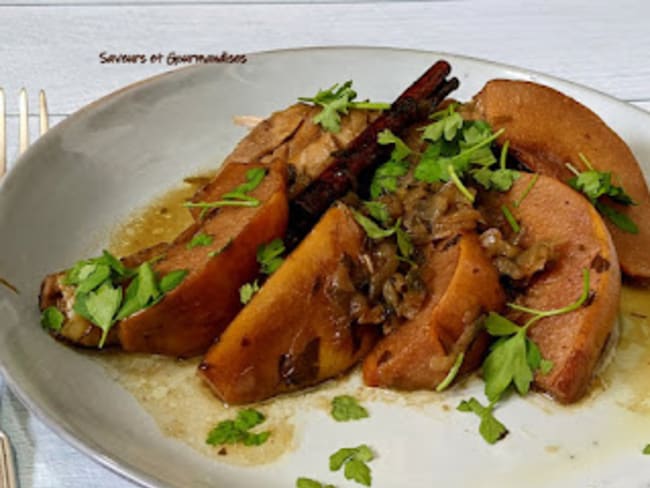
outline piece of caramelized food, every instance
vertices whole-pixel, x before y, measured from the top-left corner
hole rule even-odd
[[[207,353],[199,369],[200,375],[222,400],[231,404],[241,404],[263,400],[278,394],[310,386],[343,373],[360,361],[374,344],[378,335],[377,327],[358,324],[350,315],[349,302],[354,293],[354,288],[349,286],[351,268],[359,265],[364,235],[346,206],[333,206],[233,321],[218,341]]]
[[[509,141],[511,154],[532,171],[554,177],[565,182],[574,176],[567,163],[581,171],[589,169],[580,154],[584,156],[597,171],[611,172],[611,183],[622,187],[632,198],[637,205],[620,205],[607,198],[604,203],[633,221],[639,229],[637,234],[627,232],[609,220],[605,219],[617,250],[623,272],[630,277],[645,281],[650,279],[650,196],[646,180],[637,161],[626,143],[591,110],[569,97],[551,88],[531,82],[508,80],[492,80],[474,97],[472,117],[486,120],[495,129],[506,129],[499,141],[503,143]]]
[[[608,230],[599,214],[587,200],[564,184],[550,177],[540,176],[532,187],[533,174],[522,174],[508,193],[498,195],[496,207],[507,204],[521,227],[520,245],[525,248],[539,242],[547,242],[553,246],[555,256],[551,264],[535,276],[516,298],[516,304],[539,310],[552,310],[564,307],[577,300],[583,289],[583,269],[590,269],[590,288],[589,297],[582,307],[574,311],[542,319],[531,327],[528,335],[539,347],[543,358],[552,361],[553,367],[547,375],[537,373],[534,384],[564,404],[579,400],[587,391],[597,362],[615,323],[621,283],[617,255]],[[511,310],[506,316],[522,325],[531,316]],[[527,188],[532,188],[517,207],[512,203],[521,199]]]
[[[500,310],[504,303],[505,297],[500,285],[498,273],[484,252],[475,233],[467,232],[447,239],[428,249],[425,263],[422,268],[422,278],[430,292],[422,309],[414,318],[402,324],[394,331],[381,340],[364,361],[363,374],[365,383],[371,386],[380,386],[408,390],[436,388],[446,377],[460,353],[464,353],[463,371],[470,371],[477,367],[487,344],[486,337],[481,334],[480,320],[487,311]]]
[[[180,285],[164,296],[161,301],[122,320],[119,324],[119,339],[125,351],[146,352],[186,357],[204,353],[242,307],[239,295],[239,288],[258,274],[256,255],[259,246],[285,234],[288,216],[285,176],[281,165],[270,166],[268,174],[250,195],[261,203],[256,207],[224,207],[213,211],[189,228],[169,248],[163,257],[152,266],[160,276],[177,269],[185,269],[190,272]],[[229,164],[219,173],[217,187],[210,193],[217,195],[225,194],[245,181],[247,171],[260,165]],[[188,245],[198,233],[214,238],[209,245],[194,247]]]

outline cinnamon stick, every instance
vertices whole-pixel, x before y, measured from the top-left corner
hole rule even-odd
[[[342,151],[337,156],[331,165],[290,203],[290,222],[291,227],[287,240],[288,247],[293,248],[307,233],[329,206],[337,199],[343,196],[352,188],[356,188],[358,178],[364,171],[386,160],[391,148],[378,144],[377,139],[379,133],[387,129],[399,135],[407,127],[427,117],[432,110],[450,93],[458,87],[459,83],[456,78],[446,80],[451,68],[446,61],[438,61],[400,95],[387,111],[382,114]]]

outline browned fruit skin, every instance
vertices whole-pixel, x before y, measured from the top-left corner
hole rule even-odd
[[[186,230],[168,249],[164,258],[153,266],[160,277],[174,270],[185,269],[190,272],[179,286],[165,295],[160,302],[125,319],[118,324],[120,341],[125,351],[155,353],[173,356],[188,357],[204,353],[242,307],[239,296],[239,287],[256,277],[258,272],[256,253],[259,246],[285,234],[287,224],[288,212],[284,169],[274,164],[262,182],[251,194],[263,203],[256,208],[228,207],[213,212],[202,222],[198,222]],[[213,183],[211,194],[216,199],[245,181],[245,172],[260,165],[232,164],[227,166]],[[215,237],[210,245],[187,249],[187,244],[198,231]],[[225,246],[225,250],[211,258],[210,252],[217,252]]]
[[[479,318],[488,311],[501,309],[505,300],[498,274],[480,245],[475,233],[465,233],[441,244],[439,249],[430,248],[422,277],[431,293],[423,308],[415,318],[403,324],[396,330],[381,340],[364,361],[363,376],[366,384],[407,390],[433,389],[445,378],[459,353],[469,350],[462,370],[468,371],[478,366],[487,343],[479,334],[480,329]]]
[[[343,310],[329,297],[334,273],[345,255],[358,261],[365,235],[345,206],[335,206],[326,213],[321,220],[233,321],[217,343],[208,351],[198,372],[220,398],[229,404],[243,404],[263,400],[278,394],[310,386],[343,373],[357,363],[369,350],[375,342],[377,335],[376,327],[362,326],[351,323],[348,310]]]
[[[523,193],[533,176],[523,173],[508,193],[502,195],[500,203],[506,203],[521,226],[523,235],[521,246],[527,247],[538,241],[544,241],[554,245],[557,258],[547,270],[542,272],[515,302],[521,305],[540,310],[550,310],[564,307],[576,301],[583,291],[582,269],[590,269],[590,296],[588,305],[570,313],[542,319],[529,329],[529,337],[538,344],[543,358],[553,361],[554,366],[548,375],[536,374],[535,384],[538,388],[549,393],[562,403],[571,403],[580,399],[587,391],[597,362],[615,323],[621,284],[620,270],[614,245],[602,218],[588,201],[569,187],[550,177],[541,176],[518,208],[511,204]],[[512,311],[507,315],[521,325],[531,316]]]
[[[474,98],[473,117],[483,119],[490,123],[495,130],[504,128],[505,132],[498,142],[510,141],[510,151],[516,158],[533,171],[566,181],[574,175],[566,168],[565,163],[570,163],[580,170],[586,169],[578,154],[583,153],[598,171],[612,171],[614,183],[622,186],[639,205],[633,206],[612,205],[618,211],[625,214],[635,222],[639,229],[639,234],[627,233],[605,219],[616,247],[623,272],[630,277],[645,281],[650,279],[650,196],[645,178],[634,156],[624,141],[593,112],[574,100],[551,88],[530,82],[507,80],[491,80]]]

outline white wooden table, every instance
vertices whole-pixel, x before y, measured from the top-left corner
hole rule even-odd
[[[650,4],[645,0],[527,0],[442,0],[430,2],[403,2],[299,3],[287,1],[257,3],[196,1],[46,0],[0,0],[0,85],[6,89],[10,119],[8,129],[10,161],[17,155],[17,94],[21,86],[29,89],[31,107],[36,107],[38,89],[47,89],[54,124],[89,102],[124,85],[171,68],[163,64],[101,64],[99,54],[209,53],[241,53],[291,47],[327,45],[363,45],[405,47],[449,52],[480,57],[541,71],[593,87],[650,110]],[[17,450],[21,487],[70,487],[118,488],[134,486],[69,447],[31,414],[9,392],[0,377],[0,424],[9,434]],[[31,116],[32,133],[36,135],[37,117]]]

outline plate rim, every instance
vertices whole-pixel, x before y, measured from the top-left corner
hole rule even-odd
[[[396,53],[427,54],[441,59],[458,59],[487,67],[505,69],[523,77],[535,77],[546,83],[547,81],[567,85],[579,91],[593,94],[650,118],[650,112],[600,90],[560,77],[538,71],[484,58],[443,51],[398,47],[383,45],[331,45],[327,46],[312,46],[272,49],[246,53],[247,56],[271,56],[281,54],[301,53],[319,51],[391,51]],[[18,385],[10,373],[1,356],[0,359],[0,370],[6,385],[26,409],[61,439],[99,465],[108,469],[125,480],[146,488],[156,488],[170,485],[166,482],[147,473],[131,463],[115,460],[102,446],[88,440],[81,440],[67,427],[58,423]],[[79,117],[92,110],[99,109],[117,97],[181,72],[204,69],[211,65],[195,64],[165,71],[133,82],[116,89],[90,102],[66,117],[31,145],[24,154],[18,157],[0,183],[1,194],[22,165],[21,161],[29,156],[34,147],[46,144],[49,138],[54,137]],[[450,61],[453,76],[453,60]]]

